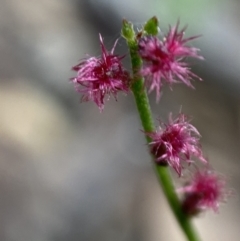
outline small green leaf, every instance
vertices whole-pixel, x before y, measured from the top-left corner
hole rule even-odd
[[[147,21],[145,25],[144,26],[144,31],[147,33],[145,34],[152,35],[157,35],[159,30],[159,24],[158,20],[156,16],[153,17]]]

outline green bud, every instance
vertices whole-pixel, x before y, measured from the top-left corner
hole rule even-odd
[[[152,18],[148,20],[144,26],[144,32],[148,35],[156,35],[158,34],[159,26],[158,20],[156,16],[152,17]]]
[[[125,19],[124,18],[122,22],[122,26],[121,35],[128,41],[134,41],[135,37],[135,32],[133,28],[133,24],[130,22],[129,22]]]

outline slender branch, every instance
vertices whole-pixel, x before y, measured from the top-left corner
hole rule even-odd
[[[138,54],[138,47],[135,32],[131,23],[125,20],[123,20],[122,36],[126,39],[130,52],[132,68],[133,72],[133,77],[131,89],[134,95],[138,111],[142,124],[144,131],[149,132],[155,131],[155,128],[149,103],[148,96],[145,89],[143,77],[139,76],[139,71],[142,65],[142,61]],[[157,177],[161,185],[168,202],[172,210],[182,229],[189,241],[200,241],[196,232],[189,218],[182,210],[180,201],[175,191],[173,183],[168,167],[158,165],[153,161]],[[145,26],[144,30],[151,32],[154,26],[154,21],[151,25],[150,19]],[[151,138],[146,136],[147,143],[151,142]],[[156,18],[155,17],[151,19],[156,22]]]

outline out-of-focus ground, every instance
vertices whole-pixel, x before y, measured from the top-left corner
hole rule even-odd
[[[240,28],[239,1],[176,0],[166,1],[126,1],[48,0],[36,1],[0,0],[0,241],[106,241],[185,240],[167,205],[153,172],[145,144],[132,96],[119,96],[118,102],[110,99],[101,115],[93,103],[79,103],[80,96],[75,91],[68,79],[75,74],[69,70],[87,53],[91,55],[99,55],[98,32],[102,34],[109,49],[119,35],[122,17],[130,19],[140,27],[146,19],[155,15],[159,17],[162,31],[166,31],[169,24],[174,24],[179,17],[183,26],[189,24],[187,35],[201,34],[204,36],[195,41],[206,61],[194,61],[193,65],[197,74],[203,78],[205,82],[195,83],[196,91],[181,85],[174,86],[172,92],[166,85],[159,105],[155,105],[155,94],[151,95],[154,115],[166,120],[169,112],[178,113],[179,109],[193,117],[193,123],[201,131],[203,148],[213,167],[225,175],[235,194],[227,203],[221,206],[219,214],[207,213],[202,215],[194,221],[204,241],[239,240],[240,207],[240,150],[239,146],[240,84],[239,70],[240,62]],[[117,51],[124,54],[127,50],[123,40],[120,40]]]

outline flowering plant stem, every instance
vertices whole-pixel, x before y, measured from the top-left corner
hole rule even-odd
[[[129,48],[131,60],[133,75],[131,90],[133,92],[139,115],[145,132],[151,132],[155,131],[155,128],[150,107],[149,102],[148,96],[145,89],[143,77],[139,76],[139,71],[142,65],[142,61],[138,54],[138,47],[135,34],[132,28],[130,23],[125,20],[123,22],[122,36],[126,39]],[[192,224],[190,219],[182,210],[180,201],[175,191],[173,183],[168,167],[159,165],[153,162],[157,177],[162,187],[164,193],[171,208],[183,231],[187,237],[189,241],[200,241],[200,240]],[[148,136],[146,136],[147,143],[151,143],[151,138]]]

